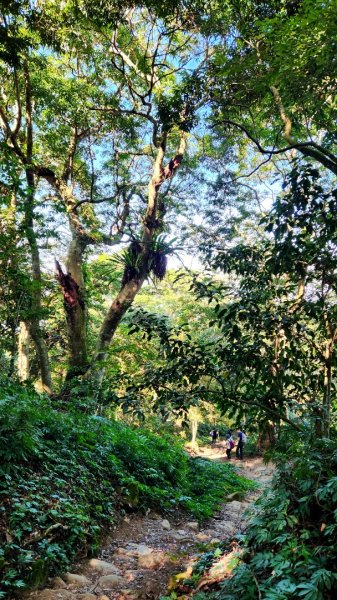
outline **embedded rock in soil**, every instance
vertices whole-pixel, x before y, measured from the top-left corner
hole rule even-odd
[[[166,562],[167,558],[163,551],[159,551],[153,554],[152,550],[150,554],[144,554],[139,556],[138,561],[138,567],[143,568],[151,569],[162,566]]]
[[[191,536],[191,534],[186,533],[186,531],[184,535],[182,535],[177,531],[171,531],[170,533],[170,537],[177,541],[182,542],[193,543],[194,540],[193,539]]]
[[[83,575],[76,574],[70,573],[65,573],[64,578],[65,582],[70,585],[74,588],[78,588],[82,587],[91,583],[91,582],[88,578]]]
[[[200,532],[195,536],[198,541],[201,542],[208,542],[210,538],[208,537],[210,536],[204,533]]]
[[[53,589],[59,589],[57,590],[63,589],[67,589],[67,585],[66,584],[61,577],[56,577],[52,580],[51,584]]]
[[[126,571],[125,571],[124,575],[123,575],[126,582],[131,582],[135,580],[138,575],[139,575],[140,571],[131,569]]]
[[[146,546],[147,545],[141,544],[129,543],[126,548],[120,548],[117,550],[117,554],[126,556],[127,557],[131,557],[138,558],[141,556],[145,556],[151,554],[153,551],[153,549]]]
[[[188,528],[194,531],[198,531],[199,530],[199,526],[198,522],[187,522],[186,525]]]
[[[109,574],[111,575],[106,575],[99,578],[98,583],[98,584],[102,589],[111,590],[115,589],[123,585],[124,581],[123,577],[120,576],[115,574]]]
[[[90,559],[87,564],[87,568],[90,568],[90,570],[99,572],[102,574],[120,574],[120,570],[112,563],[106,561],[95,559]]]
[[[235,524],[229,521],[228,522],[224,522],[219,525],[219,528],[221,528],[221,532],[224,533],[225,536],[229,536],[233,535],[237,528]]]
[[[226,508],[235,513],[241,512],[242,508],[242,502],[237,501],[233,501],[227,504],[226,503]]]

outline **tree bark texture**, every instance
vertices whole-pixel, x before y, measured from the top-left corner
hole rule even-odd
[[[26,236],[30,249],[31,259],[32,277],[35,284],[31,294],[31,314],[28,323],[29,332],[34,343],[35,348],[40,369],[41,381],[43,390],[50,394],[52,387],[52,383],[48,353],[44,338],[43,331],[40,324],[41,310],[41,297],[42,283],[40,259],[36,233],[34,229],[33,218],[33,212],[35,188],[34,174],[32,170],[26,169],[27,195],[25,203],[25,230]]]
[[[18,374],[20,381],[24,382],[28,380],[29,376],[29,370],[30,366],[29,363],[29,350],[30,338],[29,329],[27,325],[24,321],[20,321],[20,329],[18,341]]]
[[[322,415],[322,432],[323,436],[329,438],[330,434],[330,423],[331,401],[332,368],[333,346],[333,340],[327,340],[325,348],[325,356],[324,379],[323,406]]]

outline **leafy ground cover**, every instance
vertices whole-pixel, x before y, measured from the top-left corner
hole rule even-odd
[[[250,483],[238,476],[230,465],[216,464],[206,460],[190,458],[175,439],[139,429],[135,430],[118,422],[77,412],[56,411],[50,400],[39,396],[32,390],[6,382],[0,386],[0,597],[4,598],[9,593],[22,588],[37,585],[48,576],[66,569],[71,561],[96,552],[102,532],[114,522],[119,511],[134,509],[145,510],[148,506],[167,513],[185,510],[201,520],[209,517],[226,495],[234,491],[245,492]]]
[[[289,445],[289,439],[272,458],[278,466],[272,485],[267,493],[262,494],[254,507],[246,534],[238,539],[232,539],[233,547],[239,545],[236,551],[229,556],[230,549],[227,542],[203,556],[195,566],[191,579],[185,583],[191,585],[191,594],[195,600],[285,600],[289,599],[312,600],[332,600],[337,597],[337,445],[335,441],[319,440],[309,445],[307,441],[298,440],[291,448],[291,453],[285,454],[285,445]],[[204,592],[195,592],[199,581],[216,562],[227,555],[233,573]]]

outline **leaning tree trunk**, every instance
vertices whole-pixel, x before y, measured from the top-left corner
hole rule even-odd
[[[149,258],[152,242],[160,225],[161,217],[164,211],[163,206],[158,201],[159,190],[164,181],[173,177],[180,165],[186,148],[186,135],[182,132],[181,139],[177,155],[163,168],[163,163],[165,155],[167,134],[164,134],[162,142],[159,147],[154,165],[153,172],[148,189],[148,200],[147,209],[143,219],[143,234],[140,243],[141,250],[139,268],[137,274],[124,284],[110,306],[99,333],[96,350],[89,376],[94,378],[100,383],[104,374],[104,368],[103,363],[112,339],[122,318],[129,308],[141,288],[149,273]]]

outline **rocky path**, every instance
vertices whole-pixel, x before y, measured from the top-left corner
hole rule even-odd
[[[40,591],[31,592],[27,597],[32,600],[154,600],[164,594],[170,585],[174,586],[176,579],[175,575],[185,569],[185,578],[191,574],[194,564],[202,553],[212,545],[216,545],[245,528],[244,511],[269,482],[272,474],[272,467],[266,467],[259,457],[239,462],[233,460],[247,478],[257,481],[260,485],[260,490],[249,493],[243,502],[235,500],[223,505],[221,510],[200,529],[197,522],[177,519],[170,522],[153,512],[149,512],[146,516],[133,515],[127,516],[118,525],[98,557],[72,566],[72,572],[56,578],[50,583],[50,587]],[[215,460],[223,460],[224,450],[220,447],[204,450],[201,454]]]

